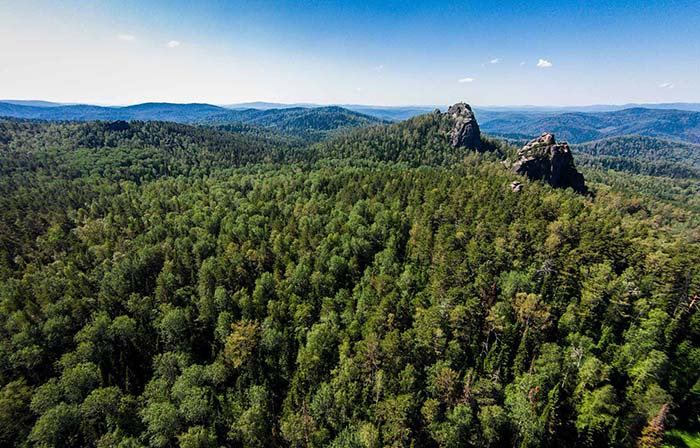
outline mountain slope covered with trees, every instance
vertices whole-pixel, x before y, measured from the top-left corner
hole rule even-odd
[[[315,143],[257,126],[204,127],[154,122],[43,123],[12,120],[0,122],[0,436],[0,446],[365,447],[396,446],[459,447],[635,446],[643,439],[661,443],[663,428],[693,431],[700,425],[700,210],[684,199],[695,181],[585,168],[594,195],[586,196],[514,175],[499,162],[515,148],[485,137],[481,153],[451,146],[447,140],[453,121],[444,114],[429,114],[401,123],[356,130]],[[518,193],[510,188],[513,180],[524,184]]]
[[[482,129],[489,134],[506,136],[512,138],[526,138],[546,132],[553,132],[562,140],[566,140],[572,143],[582,143],[615,136],[638,135],[700,144],[700,112],[679,110],[653,109],[638,107],[616,111],[588,113],[580,112],[558,113],[489,112],[486,119],[481,120]]]
[[[663,161],[688,164],[700,168],[700,145],[672,141],[636,135],[616,137],[575,145],[575,149],[582,153],[593,156],[608,156],[641,159],[652,161]]]
[[[60,121],[92,121],[97,120],[118,121],[165,121],[181,123],[230,124],[241,124],[267,127],[299,136],[317,138],[323,137],[332,131],[381,124],[387,121],[378,118],[335,106],[307,108],[299,107],[280,109],[251,109],[233,110],[207,104],[147,103],[122,107],[107,107],[87,105],[58,105],[51,107],[34,106],[0,102],[0,117]]]

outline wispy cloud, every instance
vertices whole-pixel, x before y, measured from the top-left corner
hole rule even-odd
[[[553,66],[552,62],[551,62],[547,60],[539,58],[541,59],[538,60],[537,67],[542,68],[549,68]]]
[[[374,67],[373,66],[372,71],[383,71],[384,69],[384,65],[379,65]]]
[[[674,84],[670,82],[666,82],[659,84],[659,86],[657,87],[664,89],[672,89],[674,88]]]
[[[181,44],[181,42],[176,40],[172,40],[167,43],[167,47],[172,48],[176,48],[180,46]]]
[[[119,40],[127,42],[132,42],[136,40],[136,38],[134,35],[128,34],[118,34],[117,37]]]
[[[461,83],[470,83],[474,81],[474,78],[470,77],[464,77],[466,78],[462,78],[458,79],[458,82]]]
[[[500,58],[494,58],[490,60],[490,63],[493,64],[497,64],[501,61]]]
[[[519,65],[522,66],[526,65],[526,62],[525,61],[521,61]]]

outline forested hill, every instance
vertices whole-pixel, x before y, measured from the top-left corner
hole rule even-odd
[[[548,113],[498,112],[489,112],[487,117],[479,121],[484,132],[496,135],[503,135],[513,138],[526,138],[546,132],[553,132],[562,139],[574,143],[581,143],[611,137],[627,135],[640,135],[700,144],[700,112],[659,109],[631,108],[618,111],[594,113],[584,113],[580,112],[557,114]]]
[[[593,156],[608,156],[651,160],[660,162],[664,161],[687,164],[700,168],[700,145],[691,144],[643,136],[634,135],[608,138],[582,144],[575,145],[575,149],[582,153]]]
[[[207,174],[213,169],[241,166],[246,164],[280,162],[296,158],[295,154],[303,149],[305,141],[288,135],[253,126],[234,126],[231,131],[167,122],[142,122],[136,121],[51,123],[21,120],[0,120],[0,147],[3,169],[19,173],[28,169],[33,171],[40,169],[52,177],[80,177],[94,175],[109,179],[148,180],[167,175]]]
[[[147,103],[130,106],[118,107],[111,107],[88,105],[59,105],[51,107],[47,107],[0,102],[0,116],[5,117],[62,121],[118,120],[163,120],[175,122],[200,122],[218,116],[222,117],[232,112],[220,107],[207,104],[181,104],[159,103]]]
[[[331,135],[332,131],[345,130],[355,128],[363,128],[386,123],[387,121],[355,112],[336,106],[329,106],[309,109],[305,108],[291,108],[279,110],[250,110],[242,111],[240,119],[230,120],[252,125],[267,127],[291,134],[316,138]]]
[[[446,114],[437,110],[433,112],[413,117],[401,122],[367,129],[355,130],[335,136],[313,146],[310,151],[314,158],[364,159],[388,162],[405,163],[412,166],[425,165],[448,165],[460,161],[473,150],[463,146],[455,146],[450,143],[450,135],[455,125],[455,120]],[[482,146],[481,151],[503,158],[507,150],[506,145],[499,141],[481,136]]]
[[[584,166],[615,170],[647,175],[667,177],[678,179],[700,179],[700,145],[665,140],[641,136],[624,136],[609,138],[573,146],[579,154],[579,161]]]
[[[366,160],[423,165],[449,165],[462,160],[471,151],[465,147],[455,147],[449,143],[456,120],[438,111],[412,118],[403,122],[365,128],[359,127],[335,134],[319,143],[307,146],[309,134],[322,135],[324,127],[333,128],[335,120],[343,116],[345,110],[338,108],[327,108],[310,116],[304,112],[290,109],[284,120],[278,115],[257,111],[255,117],[249,115],[249,121],[256,124],[223,124],[203,126],[154,121],[103,121],[58,123],[29,120],[0,119],[0,148],[19,157],[62,154],[59,160],[86,157],[94,161],[100,160],[101,155],[107,155],[113,163],[120,152],[125,150],[124,157],[157,155],[158,160],[165,160],[162,174],[187,174],[205,165],[209,167],[229,168],[254,163],[315,162],[325,159]],[[481,151],[494,153],[495,157],[503,157],[507,146],[499,141],[483,137]],[[54,169],[56,175],[65,171],[53,160],[44,164],[44,169]],[[102,163],[84,165],[95,173],[105,176],[107,172],[99,171]],[[294,130],[306,130],[302,139]]]
[[[256,109],[233,110],[207,104],[147,103],[122,107],[105,107],[86,105],[77,105],[45,107],[13,104],[0,102],[0,117],[7,117],[56,121],[88,121],[99,120],[114,121],[118,120],[165,121],[184,123],[206,123],[211,124],[234,123],[263,126],[298,135],[321,137],[330,131],[381,124],[386,121],[374,117],[334,106],[310,108],[298,107],[293,108],[260,110]]]
[[[583,195],[513,174],[500,163],[508,147],[496,141],[465,139],[479,130],[464,104],[461,115],[433,113],[401,123],[351,131],[314,144],[269,128],[240,123],[208,127],[159,122],[40,123],[13,119],[0,124],[0,446],[75,447],[502,447],[612,447],[661,446],[665,429],[696,431],[700,425],[700,219],[696,181],[588,169],[596,196]],[[471,141],[481,152],[459,145]]]

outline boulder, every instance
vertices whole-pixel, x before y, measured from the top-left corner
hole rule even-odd
[[[531,141],[518,151],[518,159],[511,167],[513,172],[526,176],[532,179],[544,179],[552,186],[556,188],[572,188],[579,193],[587,193],[587,189],[583,175],[577,171],[569,145],[565,142],[557,143],[554,134],[544,132],[541,136]]]

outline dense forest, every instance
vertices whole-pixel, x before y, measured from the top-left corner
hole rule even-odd
[[[597,156],[608,156],[630,158],[645,158],[643,159],[680,163],[686,163],[700,168],[700,145],[665,140],[637,135],[610,138],[576,145],[576,149],[585,154]]]
[[[667,430],[700,430],[700,208],[696,168],[671,159],[684,174],[648,171],[641,158],[621,167],[609,161],[624,154],[589,155],[582,168],[593,194],[584,196],[512,174],[500,161],[516,150],[503,141],[484,138],[482,153],[452,148],[445,139],[452,123],[444,114],[431,113],[399,123],[335,133],[324,139],[248,124],[204,127],[162,122],[55,123],[15,120],[0,122],[0,446],[189,447],[498,447],[661,447]],[[518,193],[509,186],[516,180],[524,185]]]

